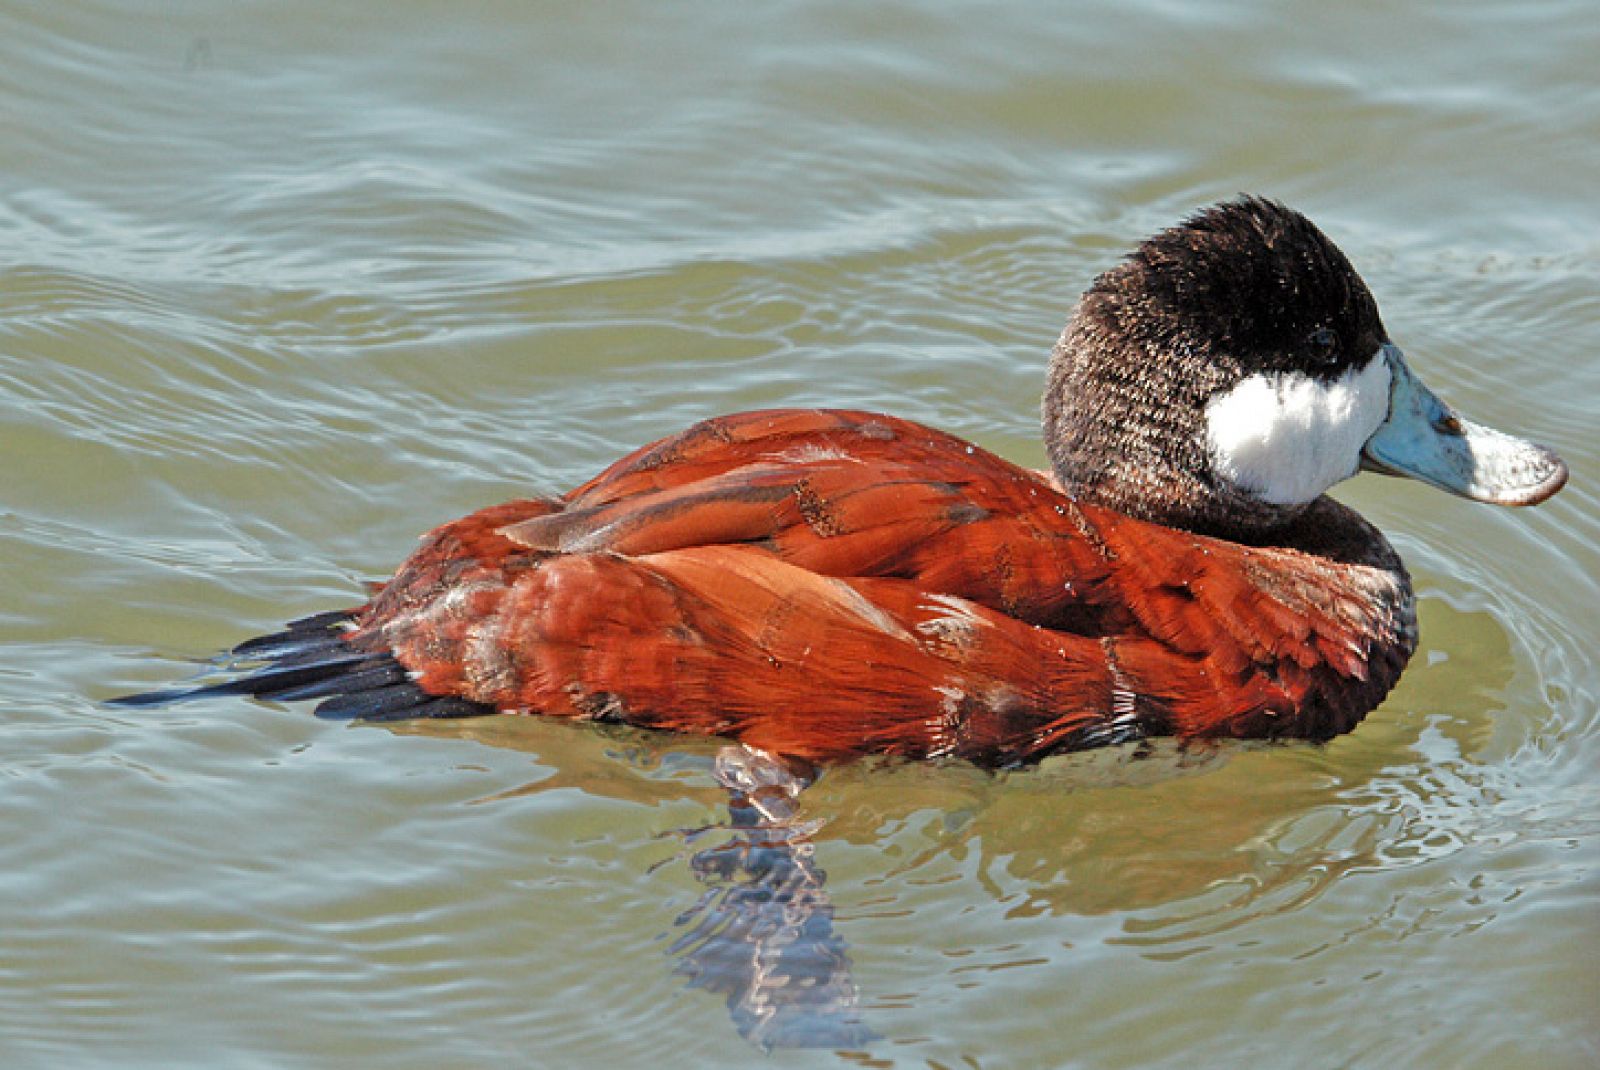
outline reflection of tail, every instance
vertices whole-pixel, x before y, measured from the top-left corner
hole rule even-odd
[[[123,696],[109,701],[122,706],[153,706],[212,696],[247,695],[279,701],[322,699],[315,711],[319,717],[334,719],[362,719],[372,721],[473,716],[494,712],[491,708],[459,698],[432,696],[413,683],[406,669],[388,652],[361,649],[345,641],[352,613],[341,611],[318,614],[289,623],[283,632],[251,639],[234,648],[226,669],[255,666],[220,682]]]
[[[675,971],[689,978],[689,985],[723,993],[738,1032],[759,1047],[861,1048],[878,1037],[860,1019],[857,992],[846,947],[832,929],[832,906],[825,892],[825,873],[815,865],[810,837],[817,825],[794,821],[795,797],[807,782],[767,755],[747,747],[726,747],[717,755],[717,778],[731,791],[730,806],[734,836],[729,842],[698,852],[690,862],[696,876],[710,888],[697,904],[677,919],[689,928],[670,948],[681,959]]]

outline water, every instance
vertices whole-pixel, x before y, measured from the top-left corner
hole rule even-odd
[[[1498,512],[1370,476],[1339,492],[1392,534],[1421,592],[1423,646],[1398,691],[1356,733],[1327,745],[1077,756],[1009,775],[871,763],[831,771],[798,802],[873,1044],[864,1053],[777,1051],[774,1065],[1579,1067],[1600,1061],[1597,597],[1600,382],[1600,25],[1587,2],[1424,5],[1056,4],[133,4],[0,3],[0,702],[7,713],[0,757],[0,1062],[7,1066],[743,1066],[761,1058],[716,993],[685,984],[678,919],[706,894],[694,861],[728,819],[709,744],[525,720],[347,730],[293,708],[231,700],[136,714],[99,705],[108,695],[183,678],[200,658],[292,616],[352,603],[435,523],[504,497],[569,487],[624,451],[708,414],[774,403],[890,408],[1035,465],[1042,360],[1078,290],[1131,242],[1199,205],[1248,188],[1303,207],[1352,254],[1417,369],[1469,416],[1552,444],[1573,466],[1570,488],[1538,511]]]

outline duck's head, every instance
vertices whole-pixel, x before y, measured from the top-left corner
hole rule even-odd
[[[1239,538],[1260,538],[1291,522],[1332,486],[1364,469],[1408,476],[1474,500],[1505,505],[1536,504],[1562,488],[1565,464],[1548,449],[1461,419],[1414,376],[1385,331],[1373,296],[1341,251],[1304,216],[1268,200],[1248,197],[1211,207],[1145,241],[1125,261],[1097,278],[1082,298],[1053,355],[1044,402],[1045,438],[1057,479],[1069,493],[1162,524]]]

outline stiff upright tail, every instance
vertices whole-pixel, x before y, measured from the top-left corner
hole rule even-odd
[[[244,695],[279,701],[321,699],[314,712],[320,718],[377,721],[478,716],[495,712],[491,707],[453,696],[435,696],[421,689],[389,651],[362,650],[346,641],[352,611],[325,612],[290,622],[284,631],[247,640],[234,648],[226,668],[243,672],[221,682],[138,693],[108,700],[114,705],[132,707],[160,706],[207,697]]]

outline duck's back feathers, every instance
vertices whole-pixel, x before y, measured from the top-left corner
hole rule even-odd
[[[639,451],[564,498],[507,503],[437,529],[338,641],[368,656],[390,655],[416,678],[406,686],[487,707],[725,735],[780,753],[821,760],[868,752],[960,756],[995,765],[1152,734],[1328,736],[1351,726],[1391,685],[1411,648],[1409,596],[1389,557],[1371,562],[1233,544],[1139,522],[1062,496],[1042,478],[956,439],[902,420],[856,412],[778,411],[719,418]],[[1363,524],[1330,502],[1328,522]],[[1376,601],[1351,595],[1352,579]]]

